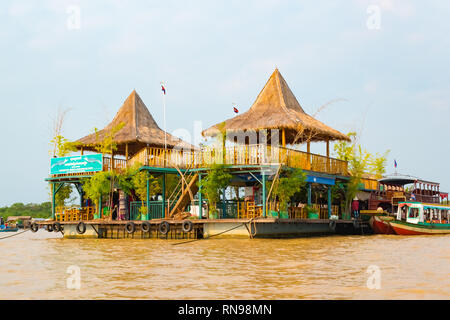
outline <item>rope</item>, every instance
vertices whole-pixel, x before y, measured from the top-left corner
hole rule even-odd
[[[189,243],[198,241],[203,240],[207,240],[213,237],[226,233],[243,226],[246,226],[246,223],[251,222],[252,218],[250,221],[246,222],[243,223],[236,226],[232,228],[216,234],[210,236],[206,238],[200,239],[195,239],[187,241],[176,243],[171,245],[177,245]]]
[[[24,233],[28,231],[30,231],[30,229],[26,229],[28,230],[25,230],[19,233],[15,233],[15,234],[7,236],[0,238],[0,240],[16,236],[20,234]]]

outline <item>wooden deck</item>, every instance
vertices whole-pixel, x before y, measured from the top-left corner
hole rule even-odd
[[[80,221],[65,221],[60,223],[63,227],[64,238],[92,238],[115,239],[199,239],[219,236],[231,238],[275,238],[317,236],[340,234],[367,234],[368,224],[360,221],[356,226],[354,220],[335,220],[335,228],[331,227],[331,219],[296,219],[259,218],[255,219],[212,219],[192,220],[192,230],[187,232],[183,231],[182,225],[185,220],[156,219],[148,221],[150,228],[145,232],[141,227],[145,221],[132,221],[135,227],[134,232],[128,232],[126,226],[131,221],[111,221],[99,220],[83,221],[86,227],[86,233],[79,234],[76,228]],[[161,234],[160,226],[163,221],[169,222],[170,228],[166,234]],[[44,227],[52,225],[55,221],[46,221],[37,223]]]

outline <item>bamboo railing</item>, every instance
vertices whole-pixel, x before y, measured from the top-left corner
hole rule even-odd
[[[158,167],[198,168],[207,167],[214,163],[222,163],[228,165],[262,165],[283,163],[291,167],[318,172],[343,175],[348,175],[347,162],[340,160],[319,155],[286,148],[261,145],[242,145],[216,149],[208,147],[201,150],[187,151],[175,149],[168,149],[148,147],[143,149],[127,162],[129,166],[135,163],[140,163],[147,166]]]

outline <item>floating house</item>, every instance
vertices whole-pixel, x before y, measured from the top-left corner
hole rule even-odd
[[[77,140],[79,155],[52,159],[50,176],[46,180],[53,185],[53,201],[52,222],[44,222],[50,230],[63,231],[65,236],[120,237],[149,237],[198,238],[222,234],[233,236],[260,237],[278,237],[328,234],[360,231],[364,226],[358,225],[342,212],[342,205],[332,197],[332,186],[347,183],[350,178],[347,162],[330,157],[330,141],[350,141],[348,136],[326,125],[305,112],[277,68],[273,73],[249,110],[230,119],[218,123],[202,132],[203,136],[213,139],[213,146],[194,146],[161,130],[135,90],[128,97],[110,124],[103,129]],[[161,181],[161,193],[151,198],[147,182],[147,195],[145,199],[130,195],[115,187],[109,196],[99,199],[98,206],[84,196],[83,179],[91,177],[100,171],[119,172],[137,164],[140,171],[147,172]],[[271,186],[280,176],[282,169],[292,170],[299,168],[306,174],[306,185],[291,202],[288,211],[283,211],[271,193]],[[214,213],[202,189],[202,180],[207,179],[216,163],[232,177],[220,194],[221,198]],[[80,206],[68,208],[55,206],[55,196],[62,185],[68,183],[75,185],[80,195]],[[361,191],[370,194],[379,192],[381,183],[367,176],[362,182]],[[312,142],[324,142],[324,155],[312,154],[310,146]],[[99,148],[99,143],[109,137],[116,145],[110,151]],[[118,209],[114,218],[109,215],[114,207]],[[299,146],[306,143],[306,152],[299,150]],[[311,215],[311,207],[316,214]]]

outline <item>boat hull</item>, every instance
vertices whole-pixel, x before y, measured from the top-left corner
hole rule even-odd
[[[392,228],[397,235],[421,235],[450,234],[450,225],[419,225],[403,222],[395,221],[388,222]]]
[[[385,216],[373,216],[371,219],[370,223],[375,234],[395,234],[395,233],[391,226],[389,222],[395,219],[393,217]]]
[[[18,230],[18,228],[8,228],[4,229],[0,229],[0,232],[17,232]]]

